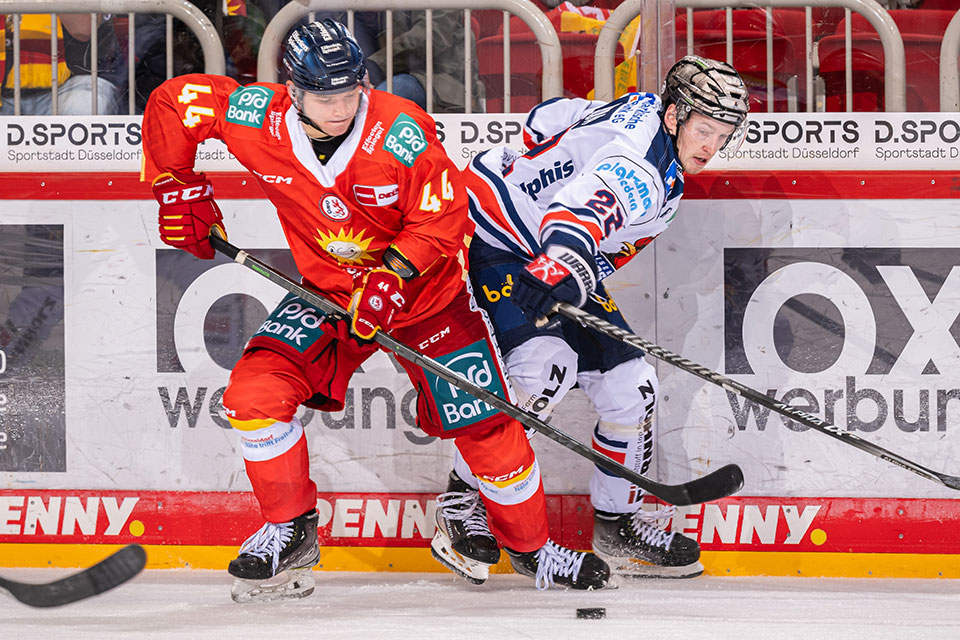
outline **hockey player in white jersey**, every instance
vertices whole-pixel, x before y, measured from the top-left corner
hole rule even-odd
[[[532,109],[524,127],[529,151],[523,155],[503,146],[478,154],[464,172],[476,231],[470,250],[470,274],[475,296],[490,316],[521,408],[545,419],[576,382],[586,392],[599,416],[592,438],[593,448],[641,474],[647,473],[654,448],[653,418],[659,393],[656,373],[640,351],[560,317],[539,328],[535,320],[547,316],[558,301],[574,304],[625,329],[628,325],[600,283],[666,229],[675,216],[683,190],[684,174],[698,174],[721,148],[735,149],[742,140],[748,108],[748,94],[738,73],[729,64],[687,55],[669,70],[660,96],[635,92],[608,103],[575,99],[553,99]],[[619,574],[656,577],[693,577],[703,572],[698,542],[660,527],[671,511],[649,513],[640,509],[643,492],[631,483],[596,466],[590,484],[591,501],[595,510],[593,548]],[[482,509],[464,509],[476,500],[476,480],[458,455],[445,493],[438,497],[438,530],[433,545],[435,557],[457,573],[469,576],[476,561],[493,564],[500,558],[496,542],[485,530]]]

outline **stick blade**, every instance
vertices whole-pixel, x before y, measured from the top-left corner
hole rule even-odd
[[[735,494],[744,487],[744,477],[741,468],[735,464],[729,464],[702,477],[680,485],[664,487],[668,490],[655,493],[668,503],[678,506],[688,506],[717,500]]]
[[[33,584],[21,583],[8,580],[0,580],[0,586],[6,589],[21,602],[34,607],[50,607],[64,605],[105,592],[131,579],[143,569],[146,563],[146,553],[140,545],[128,545],[89,568],[59,580],[43,584]]]
[[[938,477],[944,485],[952,489],[960,491],[960,477],[942,474]]]

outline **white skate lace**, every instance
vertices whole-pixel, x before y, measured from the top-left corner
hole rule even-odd
[[[448,520],[464,521],[464,526],[468,535],[477,535],[494,538],[488,526],[487,513],[478,491],[469,491],[467,492],[447,492],[437,496],[438,507],[442,517]]]
[[[263,560],[272,555],[272,572],[276,573],[280,552],[289,542],[293,538],[294,528],[293,522],[273,523],[268,522],[258,531],[250,537],[242,544],[240,552],[255,556]]]
[[[675,512],[675,506],[671,505],[657,511],[645,511],[641,509],[635,512],[631,519],[631,527],[634,533],[646,544],[668,550],[675,535],[674,531],[664,531],[665,522],[672,518]]]
[[[570,576],[575,583],[585,556],[582,552],[577,552],[560,546],[549,539],[546,544],[537,552],[536,559],[538,564],[535,583],[538,590],[545,590],[554,585],[554,576]]]

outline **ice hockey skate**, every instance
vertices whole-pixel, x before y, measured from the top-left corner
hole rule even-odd
[[[634,513],[621,514],[596,512],[594,520],[593,547],[595,553],[609,563],[613,573],[627,577],[668,578],[687,578],[699,576],[705,570],[699,561],[700,549],[697,542],[675,531],[667,532],[658,524],[672,517],[675,507],[648,512],[641,509]]]
[[[544,546],[537,550],[524,553],[505,548],[515,571],[526,576],[535,578],[537,589],[544,590],[554,586],[559,586],[583,590],[601,589],[607,586],[610,576],[610,568],[604,560],[592,553],[575,551],[561,546],[549,539]]]
[[[256,533],[243,543],[238,557],[230,562],[228,572],[236,578],[230,595],[235,602],[268,601],[308,597],[314,590],[314,580],[311,575],[311,568],[319,562],[320,554],[317,536],[318,512],[314,509],[288,522],[278,523],[267,523]]]
[[[460,479],[456,472],[451,472],[446,492],[438,496],[436,512],[437,531],[431,543],[431,552],[434,558],[455,573],[474,584],[482,584],[489,576],[489,568],[500,560],[500,548],[487,523],[487,513],[479,492]]]

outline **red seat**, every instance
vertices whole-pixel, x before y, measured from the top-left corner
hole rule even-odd
[[[539,45],[532,32],[523,34],[511,35],[511,112],[526,112],[541,101],[542,65]],[[579,33],[559,33],[563,62],[563,84],[565,97],[587,97],[588,92],[593,89],[594,71],[594,57],[598,35]],[[503,112],[503,34],[482,39],[477,46],[480,76],[486,88],[487,112]],[[623,61],[623,54],[619,47],[615,56],[616,65]]]
[[[888,12],[902,34],[943,36],[950,21],[957,10],[949,11],[918,9],[905,9],[903,10],[892,10]],[[851,32],[877,33],[869,21],[858,13],[852,13]],[[834,35],[843,35],[845,27],[845,20],[840,20]],[[956,8],[960,8],[959,2]]]
[[[908,111],[939,111],[939,57],[943,33],[955,12],[914,10],[894,10],[889,12],[900,30],[906,56],[906,107]],[[851,46],[853,85],[854,90],[852,107],[853,111],[881,111],[885,109],[884,56],[881,42],[872,25],[859,14],[853,14],[851,25]],[[826,111],[846,111],[845,58],[845,21],[841,21],[834,35],[820,40],[820,74],[825,83]]]
[[[957,0],[923,0],[920,8],[924,10],[947,10],[953,13],[960,9]]]
[[[732,28],[733,60],[750,93],[751,110],[767,111],[767,69],[766,12],[761,9],[732,10],[733,23]],[[797,20],[796,12],[775,12],[772,31],[774,111],[787,111],[789,107],[787,85],[791,77],[800,76],[804,71],[802,51],[796,55],[793,40],[785,35],[783,24],[787,23],[795,28]],[[726,11],[722,10],[693,12],[694,26],[694,54],[718,60],[726,60]],[[677,56],[686,55],[687,16],[683,13],[678,16],[676,24]]]

